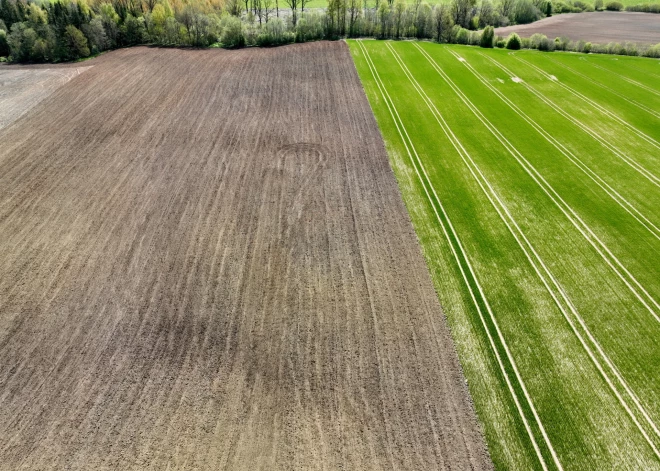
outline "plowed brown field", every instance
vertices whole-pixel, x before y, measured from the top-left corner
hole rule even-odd
[[[0,469],[32,469],[245,469],[405,470],[491,468],[443,314],[391,170],[379,131],[344,42],[304,44],[273,49],[187,51],[139,48],[117,51],[102,57],[0,133]]]
[[[660,43],[660,19],[657,14],[633,12],[605,12],[596,12],[572,13],[555,15],[532,23],[505,27],[495,29],[496,34],[505,37],[514,32],[523,37],[529,37],[536,33],[544,34],[551,39],[558,37],[566,37],[575,41],[581,40],[605,44],[612,42],[624,43],[631,42],[642,44],[655,44]]]

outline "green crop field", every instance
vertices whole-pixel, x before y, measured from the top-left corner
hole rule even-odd
[[[660,102],[660,61],[650,59],[525,51],[515,52],[417,42],[366,41],[348,41],[355,63],[383,135],[394,171],[449,323],[496,469],[660,469]]]

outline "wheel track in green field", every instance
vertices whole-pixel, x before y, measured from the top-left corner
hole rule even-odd
[[[561,197],[552,186],[548,184],[540,174],[516,149],[511,146],[512,150],[510,150],[525,170],[537,183],[553,201],[574,226],[601,256],[603,259],[618,276],[635,296],[644,306],[658,323],[660,323],[660,318],[658,314],[660,311],[660,303],[654,299],[635,277],[629,271],[593,231]],[[516,77],[511,71],[493,59],[482,54],[486,58],[491,61],[501,69],[513,77]],[[522,81],[523,85],[542,99],[545,100],[538,92]],[[533,173],[521,162],[526,162],[533,171]],[[636,286],[646,298],[643,297],[632,285]],[[546,184],[547,188],[542,185],[539,180]],[[607,253],[611,260],[607,258],[603,252]],[[516,154],[521,157],[519,160]],[[627,277],[623,276],[622,271]],[[537,178],[532,174],[536,174]],[[650,306],[650,302],[654,307]]]
[[[392,47],[388,41],[386,45],[410,82],[428,107],[444,133],[456,151],[459,155],[485,195],[527,257],[535,271],[537,267],[532,262],[528,252],[523,247],[518,236],[511,226],[512,223],[521,237],[531,246],[507,208],[475,162],[459,140],[452,131],[450,127],[421,86],[417,81],[400,56]],[[545,430],[539,417],[535,415],[541,431],[552,455],[554,462],[558,469],[563,469],[558,457]],[[550,295],[556,300],[551,290],[548,289]],[[485,189],[484,185],[488,187],[490,193]],[[541,280],[545,285],[545,281],[541,276]],[[499,208],[494,199],[499,203]],[[447,83],[453,88],[453,84]]]
[[[416,80],[396,51],[387,43],[388,47],[406,75],[426,104],[479,185],[518,244],[575,335],[617,399],[621,404],[654,452],[659,459],[660,453],[624,399],[614,385],[612,380],[574,324],[566,309],[570,310],[605,363],[614,374],[619,383],[630,397],[638,410],[656,434],[660,437],[660,432],[635,394],[589,330],[585,322],[564,290],[518,225],[515,220],[479,168],[454,134],[430,98]],[[495,127],[478,109],[453,81],[417,43],[413,43],[450,87],[490,132],[497,138],[499,133]],[[474,168],[499,204],[499,209],[472,168]],[[541,272],[546,274],[555,288],[555,292]],[[465,66],[467,61],[451,51],[456,58],[461,59]],[[520,240],[521,237],[533,255],[533,257]],[[520,237],[520,239],[510,225],[514,226]],[[504,218],[503,213],[510,219],[510,223]],[[557,292],[565,304],[560,303]],[[541,270],[534,260],[540,264]]]
[[[655,225],[638,209],[629,201],[614,189],[609,184],[565,146],[542,128],[539,124],[520,109],[520,108],[501,92],[493,86],[470,64],[465,60],[462,62],[465,67],[491,91],[503,101],[517,114],[522,118],[540,134],[562,154],[579,168],[604,191],[623,209],[641,224],[651,234],[660,241],[660,229]]]
[[[660,143],[614,113],[611,112],[593,100],[587,97],[581,93],[575,90],[571,87],[563,83],[549,74],[539,67],[522,58],[515,56],[517,60],[532,68],[541,74],[546,78],[561,86],[561,87],[582,100],[629,129],[639,137],[660,151]]]
[[[394,122],[416,174],[432,207],[460,271],[471,298],[475,306],[501,372],[541,465],[544,470],[548,469],[547,465],[520,403],[518,396],[512,384],[490,330],[487,325],[481,304],[483,304],[497,333],[500,342],[510,364],[529,407],[533,412],[539,428],[543,431],[543,427],[512,356],[486,297],[457,234],[433,186],[402,121],[368,52],[360,40],[356,41],[364,55],[366,62],[383,99]],[[549,441],[545,444],[552,449]],[[420,167],[424,177],[420,174]],[[434,198],[429,192],[429,187]],[[443,216],[438,211],[438,206]]]
[[[650,75],[656,78],[660,79],[660,75],[654,73],[637,67],[631,66],[633,65],[628,64],[628,67],[633,68],[631,69],[637,70],[642,73],[646,75]]]
[[[566,69],[572,73],[579,76],[600,88],[605,90],[626,101],[636,107],[646,112],[659,119],[660,119],[660,114],[654,110],[636,101],[631,99],[611,88],[603,84],[598,82],[582,73],[567,65],[561,62],[551,58],[550,60],[557,65]]]
[[[660,178],[644,167],[633,159],[624,154],[620,149],[610,143],[604,138],[567,112],[555,103],[548,99],[524,81],[521,81],[521,83],[531,92],[550,107],[570,121],[579,128],[589,135],[607,149],[634,169],[657,187],[660,187]],[[512,77],[516,77],[516,75],[506,67],[496,60],[486,55],[481,55],[485,57],[499,68]]]
[[[599,69],[615,75],[627,82],[637,86],[642,89],[655,95],[660,96],[660,92],[659,92],[648,86],[642,83],[635,80],[612,71],[600,65],[596,64],[592,61],[590,61],[584,58],[580,59]]]

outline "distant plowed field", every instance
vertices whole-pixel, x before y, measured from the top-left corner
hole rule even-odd
[[[255,469],[403,470],[491,468],[449,332],[372,114],[345,42],[289,46],[276,49],[183,51],[139,48],[108,53],[0,133],[0,470],[33,469]]]
[[[620,43],[630,42],[642,44],[660,44],[660,19],[657,14],[633,12],[586,12],[555,15],[530,24],[509,26],[495,29],[495,34],[505,36],[515,32],[524,37],[529,37],[536,33],[544,34],[550,38],[565,37],[575,41],[579,40],[607,44],[611,42]]]

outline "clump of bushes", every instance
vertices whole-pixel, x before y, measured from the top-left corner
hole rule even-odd
[[[262,27],[261,31],[257,39],[257,45],[262,46],[275,46],[294,42],[295,34],[287,30],[285,23],[279,18],[272,19]]]
[[[468,30],[457,25],[455,25],[452,32],[452,36],[457,44],[469,44],[469,32]]]
[[[556,13],[570,13],[574,12],[574,8],[566,3],[561,1],[555,1],[553,5],[553,11]]]
[[[626,6],[626,11],[640,12],[651,13],[660,13],[660,4],[641,4],[635,5]]]
[[[586,12],[594,11],[594,7],[598,8],[598,2],[600,2],[600,8],[602,8],[602,0],[596,0],[593,6],[589,3],[585,2],[581,0],[577,0],[565,2],[560,0],[556,0],[558,1],[553,2],[552,9],[555,13],[578,13],[588,11]]]
[[[298,20],[295,29],[295,38],[296,42],[301,42],[317,40],[324,38],[324,15],[317,13],[306,13],[303,17]]]
[[[606,45],[596,45],[592,47],[592,52],[597,53],[601,53],[619,55],[637,56],[640,55],[639,52],[638,46],[634,43],[627,42],[623,44],[611,42]]]
[[[568,39],[558,37],[552,40],[541,34],[535,34],[528,38],[521,38],[513,32],[505,41],[498,36],[495,40],[496,47],[505,47],[512,50],[523,49],[537,49],[541,51],[549,52],[557,50],[583,53],[587,54],[591,53],[649,57],[654,58],[660,58],[660,44],[652,46],[641,46],[635,43],[627,42],[622,44],[613,42],[605,45],[582,41],[575,42]]]
[[[515,33],[511,33],[508,37],[506,41],[506,48],[512,50],[517,50],[521,49],[522,43],[521,39],[519,35]]]
[[[230,16],[224,19],[222,33],[220,40],[223,46],[231,48],[234,47],[241,47],[245,45],[245,37],[243,29],[243,22],[237,17]]]
[[[594,8],[591,4],[584,2],[580,0],[576,0],[574,1],[573,2],[573,7],[577,9],[581,12],[585,12],[594,11]]]
[[[531,0],[518,0],[514,11],[513,20],[518,24],[525,24],[534,22],[540,19],[544,16],[539,9],[534,4]]]
[[[556,50],[565,51],[570,50],[570,46],[571,42],[568,38],[564,37],[556,37],[554,40],[554,47]]]
[[[647,49],[642,55],[646,57],[655,58],[660,58],[660,44],[658,44],[654,46]]]
[[[605,9],[609,11],[619,11],[623,10],[624,7],[622,3],[615,1],[611,1],[613,2],[609,2],[605,5]]]
[[[548,39],[545,35],[536,33],[530,37],[530,48],[537,49],[541,51],[549,52],[554,50],[555,46],[554,42]]]
[[[494,40],[494,29],[492,26],[488,26],[483,30],[480,41],[480,46],[484,48],[493,48]]]

